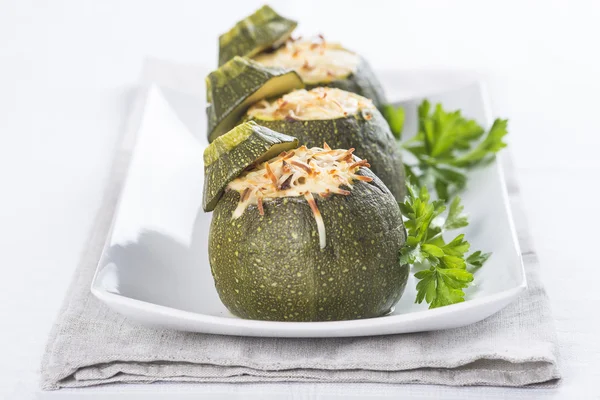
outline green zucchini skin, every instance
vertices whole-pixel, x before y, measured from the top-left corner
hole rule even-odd
[[[245,169],[257,163],[264,161],[266,157],[274,148],[284,152],[298,147],[298,139],[270,130],[251,121],[238,126],[228,133],[215,140],[211,146],[217,145],[223,137],[227,135],[240,133],[246,138],[231,150],[224,153],[216,160],[208,164],[205,156],[205,179],[203,193],[203,209],[208,212],[213,210],[228,183],[239,175]],[[267,158],[272,158],[278,154],[272,154]]]
[[[350,92],[355,93],[372,100],[375,106],[380,109],[387,102],[383,88],[367,61],[361,57],[358,65],[356,71],[346,78],[344,79],[339,79],[328,83],[310,84],[305,85],[307,90],[322,86],[338,88]]]
[[[250,103],[263,99],[261,98],[251,99],[267,87],[269,82],[276,79],[282,80],[281,85],[271,88],[265,96],[277,96],[298,88],[305,87],[299,75],[294,71],[287,69],[275,67],[266,67],[249,59],[236,56],[218,69],[210,73],[206,78],[207,101],[210,103],[206,109],[208,125],[207,129],[209,142],[211,142],[217,137],[227,132],[236,126],[236,122],[245,112]]]
[[[400,298],[405,288],[409,273],[408,266],[399,264],[399,252],[407,237],[398,206],[388,189],[369,169],[361,168],[360,173],[373,178],[372,183],[356,182],[348,196],[334,195],[325,199],[317,197],[317,203],[325,224],[327,246],[320,250],[316,223],[310,207],[303,197],[273,199],[264,202],[264,216],[260,216],[256,206],[250,206],[239,219],[230,218],[239,201],[239,194],[234,191],[226,191],[214,210],[209,237],[209,257],[216,288],[222,301],[232,313],[242,318],[281,321],[315,321],[342,320],[377,317],[387,314]]]
[[[399,148],[390,130],[388,123],[378,110],[370,110],[371,119],[367,120],[361,113],[351,116],[336,119],[303,121],[290,119],[274,121],[254,119],[258,124],[299,139],[299,143],[311,147],[322,147],[325,141],[333,149],[344,149],[355,148],[354,154],[363,159],[367,159],[370,165],[370,169],[381,179],[398,201],[402,201],[406,195],[405,178],[404,169]]]
[[[230,60],[235,56],[244,56],[251,57],[266,49],[275,46],[284,42],[290,37],[292,32],[297,27],[297,22],[286,18],[278,14],[269,6],[265,5],[249,16],[240,21],[229,31],[223,34],[219,38],[219,66]]]

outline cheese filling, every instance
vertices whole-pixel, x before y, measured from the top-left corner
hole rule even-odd
[[[237,191],[240,195],[240,200],[232,215],[233,219],[239,218],[245,211],[249,205],[256,205],[259,213],[264,216],[263,200],[268,199],[303,196],[307,200],[317,223],[320,245],[322,249],[326,247],[326,234],[323,219],[317,206],[313,193],[322,198],[326,198],[332,195],[349,195],[351,191],[340,188],[344,186],[350,189],[355,181],[371,182],[372,178],[356,174],[361,167],[369,167],[367,160],[358,160],[352,154],[354,149],[345,150],[341,149],[331,150],[328,145],[324,143],[324,149],[318,148],[308,148],[304,146],[289,152],[283,152],[278,156],[246,172],[241,176],[229,183],[226,189]]]
[[[303,120],[323,120],[341,118],[361,112],[366,119],[371,119],[371,111],[375,109],[373,102],[365,97],[336,88],[320,87],[308,91],[304,89],[293,91],[273,101],[263,100],[254,104],[247,112],[249,117],[265,120],[282,120],[286,119]]]
[[[262,53],[253,58],[258,62],[266,66],[274,66],[294,69],[301,77],[306,84],[322,84],[345,78],[356,71],[359,61],[358,55],[345,49],[339,43],[329,43],[321,37],[312,40],[288,40],[285,45],[270,53]]]

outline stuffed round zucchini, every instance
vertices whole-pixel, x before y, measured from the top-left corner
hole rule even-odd
[[[308,88],[323,86],[334,87],[359,94],[372,100],[378,108],[387,102],[382,88],[367,62],[360,56],[336,43],[327,42],[321,34],[314,39],[304,40],[294,40],[290,38],[292,31],[296,28],[296,23],[281,16],[269,7],[265,6],[246,18],[238,22],[231,30],[220,37],[219,58],[219,66],[235,56],[244,56],[253,58],[264,66],[290,68],[299,73]]]
[[[400,265],[399,257],[406,235],[398,205],[386,186],[369,170],[367,161],[359,159],[346,149],[331,149],[325,144],[323,148],[308,148],[304,146],[286,152],[246,170],[230,181],[215,207],[209,235],[209,259],[216,288],[222,301],[232,313],[243,318],[285,321],[314,321],[341,320],[376,317],[389,313],[403,293],[408,277],[408,266]],[[239,146],[246,146],[247,141],[239,141]],[[208,175],[205,184],[211,184]]]
[[[245,117],[273,130],[298,138],[300,143],[310,147],[317,146],[325,142],[335,148],[354,148],[356,156],[370,160],[372,170],[385,184],[397,200],[402,201],[406,193],[403,166],[399,149],[386,121],[370,100],[356,94],[333,88],[317,88],[310,90],[296,90],[274,100],[263,100],[253,105],[247,112]]]

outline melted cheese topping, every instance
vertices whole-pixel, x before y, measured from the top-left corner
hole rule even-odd
[[[370,119],[370,110],[376,109],[372,101],[359,95],[335,88],[318,87],[308,91],[304,89],[293,91],[273,101],[263,100],[253,105],[247,112],[250,117],[265,120],[281,120],[285,119],[306,120],[323,120],[340,118],[362,112],[366,119]]]
[[[264,216],[263,199],[304,196],[310,206],[316,220],[321,248],[326,248],[326,236],[324,223],[312,193],[318,194],[322,199],[334,194],[343,195],[349,195],[350,191],[340,188],[345,186],[351,189],[355,181],[371,182],[372,178],[356,174],[360,167],[370,167],[366,160],[356,160],[352,153],[354,149],[345,150],[341,149],[332,150],[324,143],[324,149],[316,148],[309,149],[304,146],[289,152],[283,152],[278,156],[246,172],[241,176],[229,183],[226,189],[237,191],[240,195],[240,201],[231,218],[239,218],[245,211],[249,205],[256,205],[260,214]]]
[[[273,52],[260,54],[254,58],[258,62],[266,66],[274,66],[294,69],[301,77],[306,84],[317,84],[328,83],[339,79],[343,79],[355,72],[359,63],[359,59],[358,55],[343,48],[340,44],[326,42],[322,37],[312,40],[290,40],[283,46]]]

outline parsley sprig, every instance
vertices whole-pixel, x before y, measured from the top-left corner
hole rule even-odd
[[[464,301],[465,294],[463,290],[473,281],[473,272],[480,267],[489,257],[491,253],[474,252],[467,257],[470,245],[465,239],[463,234],[459,234],[447,243],[442,234],[447,231],[461,228],[468,225],[468,219],[463,213],[463,207],[458,196],[454,198],[447,209],[444,200],[431,200],[427,188],[423,185],[418,191],[412,185],[408,185],[408,195],[405,201],[400,206],[405,222],[407,233],[406,243],[401,252],[401,264],[412,264],[416,272],[414,276],[418,279],[416,302],[420,304],[424,301],[428,302],[430,309]]]
[[[416,164],[406,166],[408,176],[420,186],[433,187],[436,191],[438,198],[448,200],[466,186],[467,181],[466,170],[480,164],[490,161],[498,151],[507,146],[502,140],[507,133],[507,120],[496,119],[487,133],[476,121],[463,117],[460,110],[449,112],[445,111],[439,103],[432,109],[430,102],[425,99],[418,108],[419,125],[417,134],[412,138],[402,143],[402,147],[414,156]],[[386,116],[390,122],[400,118],[404,119],[404,113],[392,107],[387,109]]]
[[[429,101],[424,100],[418,108],[418,131],[414,137],[401,143],[401,147],[412,155],[415,162],[406,164],[408,195],[400,207],[403,214],[408,237],[400,255],[402,264],[410,264],[416,272],[414,276],[418,281],[416,303],[426,301],[431,309],[464,301],[465,290],[473,281],[475,273],[492,254],[475,251],[467,255],[471,247],[463,234],[458,234],[447,243],[443,235],[449,231],[466,227],[468,223],[458,193],[467,186],[467,169],[488,162],[494,158],[496,153],[507,145],[502,141],[507,132],[507,120],[496,119],[487,133],[476,121],[463,117],[460,110],[449,112],[444,110],[439,103],[433,109]],[[400,140],[405,118],[404,109],[388,105],[383,108],[383,112],[396,139]],[[435,189],[438,200],[431,200],[428,188]]]

